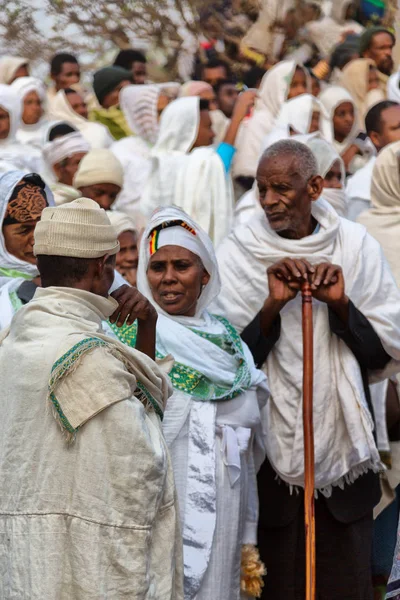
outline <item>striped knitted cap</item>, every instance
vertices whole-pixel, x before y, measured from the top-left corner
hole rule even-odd
[[[98,258],[103,256],[116,254],[120,248],[115,229],[111,224],[106,212],[93,200],[85,198],[80,198],[69,203],[56,207],[45,208],[35,229],[35,237],[34,254],[72,257],[79,258]]]

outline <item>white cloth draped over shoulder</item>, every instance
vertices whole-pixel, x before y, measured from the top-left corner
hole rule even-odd
[[[93,598],[183,600],[182,551],[177,501],[170,458],[157,413],[170,394],[168,378],[150,358],[104,335],[100,324],[117,308],[117,301],[77,289],[50,287],[38,289],[33,300],[18,312],[9,331],[0,342],[0,381],[3,392],[0,403],[0,476],[5,485],[0,498],[0,518],[5,534],[0,538],[0,557],[3,575],[0,580],[0,598],[20,597],[66,600],[86,600]],[[23,369],[24,377],[15,376],[15,364]],[[63,557],[62,569],[56,557]]]
[[[387,88],[387,99],[395,102],[400,103],[400,71],[399,71],[390,76],[388,81]]]
[[[399,172],[400,142],[396,142],[384,148],[379,154],[373,167],[371,189],[371,208],[358,216],[357,221],[366,227],[368,231],[381,245],[394,275],[397,284],[400,288],[400,176]]]
[[[143,214],[149,218],[152,213],[157,207],[175,205],[191,216],[207,233],[217,246],[228,233],[232,226],[234,202],[231,178],[226,172],[223,162],[213,147],[203,147],[192,149],[198,134],[200,119],[200,100],[197,96],[177,99],[168,105],[161,116],[159,134],[151,153],[151,172],[142,197],[140,207]]]
[[[39,149],[42,149],[44,142],[44,133],[48,126],[49,122],[46,115],[46,99],[47,101],[46,89],[42,81],[34,77],[22,77],[15,80],[12,84],[12,89],[15,91],[22,102],[29,93],[36,92],[41,102],[43,113],[41,117],[37,123],[32,125],[25,124],[22,119],[16,134],[16,138],[19,142],[33,146]]]
[[[138,288],[155,306],[159,314],[157,325],[157,352],[164,356],[172,354],[179,369],[170,373],[174,392],[167,405],[163,423],[163,430],[171,452],[181,514],[184,545],[185,600],[211,600],[240,600],[240,564],[241,546],[245,543],[256,543],[258,512],[256,473],[265,457],[261,413],[269,396],[265,376],[256,369],[250,352],[227,322],[216,318],[208,312],[207,307],[218,294],[220,286],[217,264],[211,240],[189,216],[175,207],[161,209],[154,214],[142,237],[138,273]],[[150,258],[149,236],[155,227],[171,221],[184,221],[195,234],[180,226],[164,228],[160,231],[157,248],[171,244],[186,247],[199,256],[210,277],[209,283],[203,288],[193,317],[168,315],[154,300],[147,278],[147,270]],[[179,384],[179,374],[183,371],[201,380],[202,385],[182,388]]]
[[[352,143],[359,132],[357,107],[350,93],[344,87],[338,86],[329,86],[321,92],[319,99],[326,112],[322,115],[321,126],[321,131],[324,138],[333,145],[339,154],[342,154]],[[335,111],[342,103],[351,103],[354,108],[354,124],[350,133],[342,143],[335,140],[333,121]]]
[[[382,372],[369,374],[371,381],[383,380],[400,369],[400,294],[378,243],[366,232],[365,228],[339,217],[326,201],[320,199],[312,206],[312,214],[320,225],[319,232],[299,240],[290,240],[281,237],[270,228],[265,217],[256,218],[233,231],[218,249],[218,258],[222,287],[215,308],[219,314],[224,314],[241,330],[252,321],[259,311],[268,295],[267,268],[280,259],[287,257],[304,257],[314,264],[326,261],[342,266],[347,295],[374,327],[386,351],[393,359]],[[339,337],[330,334],[328,311],[326,304],[313,300],[314,337],[316,344],[314,355],[314,369],[318,376],[314,381],[314,416],[316,475],[316,489],[327,495],[331,493],[332,486],[351,482],[368,469],[380,470],[380,461],[372,432],[373,424],[367,406],[360,369],[355,357],[347,346]],[[304,474],[302,416],[302,360],[301,299],[299,294],[296,299],[287,304],[281,312],[281,333],[264,366],[269,379],[271,394],[268,409],[266,440],[269,460],[280,477],[291,486],[304,486]]]
[[[345,184],[346,176],[344,162],[332,144],[329,143],[325,140],[315,137],[310,140],[307,144],[310,149],[313,153],[316,159],[318,166],[318,172],[324,179],[334,163],[339,162],[340,165],[342,188],[330,188],[324,187],[323,191],[321,195],[335,209],[339,216],[346,217],[348,210],[348,200],[346,195]]]
[[[3,223],[6,213],[8,202],[15,187],[23,178],[28,172],[18,171],[13,170],[0,176],[0,331],[9,325],[15,311],[15,305],[13,301],[16,291],[25,280],[31,280],[39,275],[36,265],[24,261],[10,254],[6,247],[3,232]],[[48,204],[52,205],[54,204],[52,192],[46,186],[46,193]]]
[[[0,84],[0,107],[9,113],[10,129],[7,139],[0,139],[0,173],[5,173],[14,170],[27,170],[40,173],[42,169],[42,160],[40,151],[28,145],[23,144],[17,140],[16,136],[21,123],[22,109],[22,102],[12,86]]]
[[[274,127],[280,111],[288,96],[292,79],[297,67],[303,69],[310,87],[310,78],[304,67],[292,60],[280,62],[269,70],[263,77],[254,108],[252,116],[243,122],[239,131],[237,142],[237,153],[234,160],[233,173],[234,177],[242,176],[255,177],[259,157],[263,139]]]
[[[92,122],[78,114],[73,110],[68,100],[64,90],[59,90],[53,97],[49,99],[48,113],[50,118],[54,120],[59,120],[65,122],[78,129],[89,143],[92,149],[107,148],[113,143],[113,139],[105,126],[99,123]]]

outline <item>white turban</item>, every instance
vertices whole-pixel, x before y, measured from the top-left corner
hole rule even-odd
[[[65,135],[45,144],[43,148],[43,155],[47,163],[52,166],[77,153],[88,153],[90,149],[90,146],[80,132],[74,132]]]

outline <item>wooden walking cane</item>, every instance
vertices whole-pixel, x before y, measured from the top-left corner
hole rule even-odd
[[[305,479],[304,496],[305,524],[306,559],[306,600],[315,600],[316,594],[316,551],[315,518],[314,491],[315,483],[314,460],[313,402],[313,329],[312,298],[311,285],[305,281],[302,285],[302,319],[303,341],[303,418]]]

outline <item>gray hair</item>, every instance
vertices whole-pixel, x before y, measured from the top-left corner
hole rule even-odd
[[[283,156],[291,156],[296,162],[299,171],[304,177],[307,180],[314,176],[318,175],[318,167],[316,159],[311,150],[304,143],[289,139],[276,142],[265,150],[260,160],[260,163],[267,159],[281,158]]]

